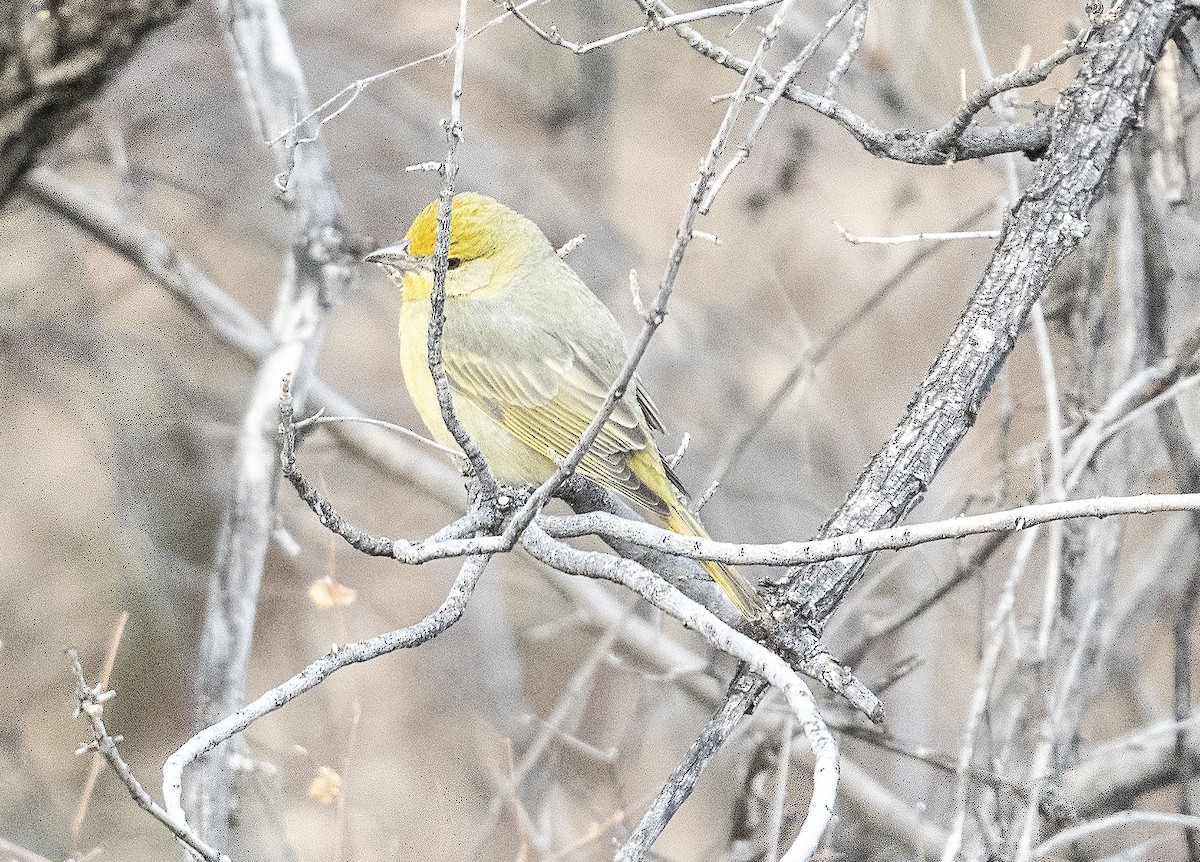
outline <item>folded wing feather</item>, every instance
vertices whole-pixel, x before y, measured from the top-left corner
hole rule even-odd
[[[519,441],[557,463],[566,457],[601,408],[611,384],[585,351],[570,341],[558,340],[558,349],[550,357],[512,354],[502,357],[457,352],[446,344],[442,357],[453,389],[490,413]],[[630,456],[642,463],[658,463],[658,454],[650,435],[646,405],[653,422],[661,427],[657,413],[638,385],[634,397],[620,400],[577,469],[579,473],[665,517],[669,509],[662,496],[634,473]]]

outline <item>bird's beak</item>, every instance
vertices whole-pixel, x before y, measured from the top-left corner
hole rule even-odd
[[[428,262],[423,258],[415,257],[409,253],[407,239],[396,244],[379,249],[370,253],[364,258],[365,262],[375,263],[393,272],[416,272],[425,271],[431,268]]]

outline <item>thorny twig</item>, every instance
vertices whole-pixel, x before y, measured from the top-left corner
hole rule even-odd
[[[80,748],[79,752],[95,751],[101,755],[125,786],[136,804],[165,826],[175,837],[206,862],[229,862],[229,858],[208,844],[187,825],[181,806],[176,806],[176,813],[171,813],[153,800],[137,780],[117,749],[118,739],[109,734],[103,720],[104,704],[116,695],[114,691],[88,685],[75,649],[68,649],[68,654],[77,683],[76,695],[78,703],[76,714],[85,716],[91,726],[93,737],[91,741]]]

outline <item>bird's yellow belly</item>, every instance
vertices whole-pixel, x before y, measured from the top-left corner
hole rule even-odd
[[[556,464],[512,436],[496,417],[466,398],[454,399],[455,414],[482,451],[498,480],[513,485],[539,485],[554,472]],[[423,422],[438,443],[457,450],[458,446],[443,421],[432,376],[428,368],[427,343],[429,316],[429,301],[417,299],[404,302],[401,309],[399,329],[402,371],[409,394]]]

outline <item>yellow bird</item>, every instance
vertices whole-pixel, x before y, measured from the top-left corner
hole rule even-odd
[[[539,485],[553,473],[597,414],[628,356],[623,332],[610,312],[559,255],[533,221],[486,196],[463,192],[453,198],[442,349],[456,416],[478,444],[498,480],[515,485]],[[708,537],[702,525],[681,500],[682,486],[659,452],[651,432],[664,430],[657,410],[636,378],[576,470],[579,474],[628,499],[680,535]],[[401,243],[373,252],[365,260],[382,265],[404,290],[399,326],[402,370],[410,396],[433,437],[447,447],[458,448],[442,418],[426,354],[438,206],[436,199],[417,216]],[[752,586],[735,568],[706,560],[704,568],[746,618],[758,617],[762,605]]]

